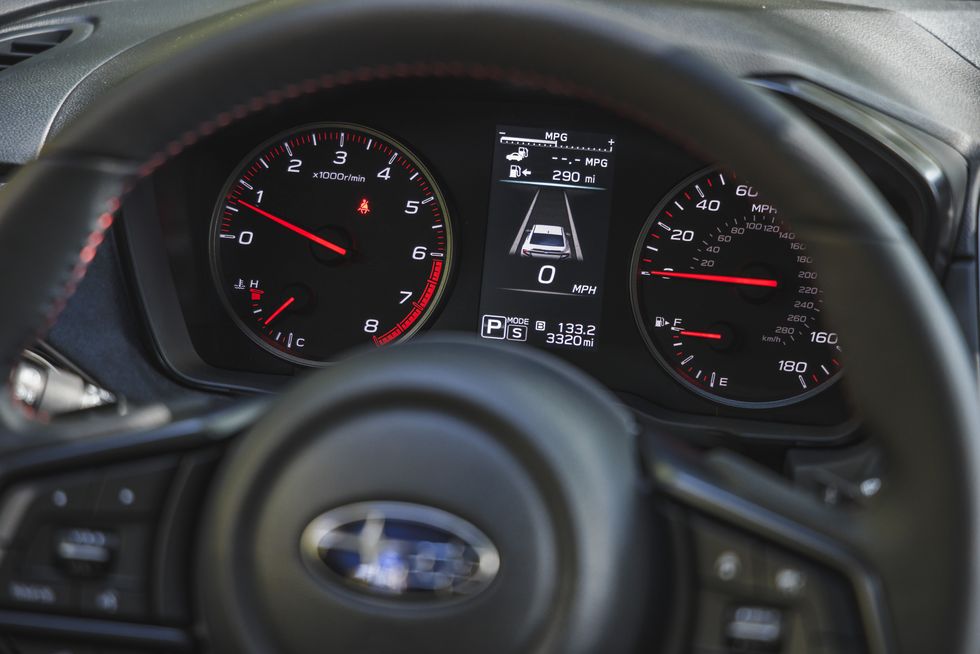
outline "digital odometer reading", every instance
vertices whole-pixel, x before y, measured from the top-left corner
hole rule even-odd
[[[669,371],[694,390],[720,402],[749,406],[771,406],[799,400],[826,386],[841,370],[841,351],[837,333],[829,330],[822,321],[823,293],[807,247],[780,217],[777,209],[759,196],[755,188],[727,173],[714,170],[698,173],[682,183],[656,207],[639,239],[634,257],[634,310],[640,327],[651,350]]]
[[[609,220],[615,138],[609,135],[538,128],[499,126],[496,134],[482,293],[480,334],[483,338],[524,342],[551,348],[593,348],[597,346]]]
[[[271,352],[298,363],[315,364],[326,362],[342,351],[361,344],[383,345],[409,337],[424,324],[441,296],[451,261],[451,227],[442,197],[432,177],[415,156],[390,137],[361,126],[331,123],[302,126],[271,139],[254,151],[234,170],[216,207],[211,232],[212,261],[215,280],[230,312],[249,337]]]

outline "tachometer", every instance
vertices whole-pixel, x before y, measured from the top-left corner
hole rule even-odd
[[[308,364],[325,363],[343,350],[362,343],[382,345],[404,339],[418,330],[432,314],[445,286],[452,253],[451,225],[442,195],[429,172],[407,148],[385,135],[365,127],[336,123],[306,125],[277,136],[258,147],[233,171],[216,207],[211,231],[213,275],[229,310],[246,334],[267,350],[292,361]]]
[[[841,350],[837,333],[827,329],[822,318],[823,293],[807,247],[781,218],[776,208],[760,197],[756,189],[726,172],[712,170],[700,172],[681,183],[654,209],[638,241],[633,262],[633,305],[638,324],[651,351],[672,374],[693,390],[714,400],[733,405],[762,407],[779,405],[802,399],[827,386],[841,372]]]

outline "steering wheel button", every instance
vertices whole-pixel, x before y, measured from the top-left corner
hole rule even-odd
[[[798,569],[789,567],[780,569],[776,572],[774,577],[775,585],[778,591],[787,596],[797,596],[803,593],[806,586],[806,575]]]
[[[91,577],[105,575],[113,565],[119,545],[119,538],[114,532],[98,529],[73,528],[59,530],[54,537],[54,557],[59,567],[72,577]]]
[[[37,609],[64,610],[71,609],[72,605],[70,589],[68,585],[62,583],[39,581],[17,578],[12,578],[3,582],[2,591],[2,598],[5,604],[22,608]]]
[[[94,616],[136,620],[143,620],[147,618],[146,597],[141,593],[123,590],[117,587],[98,584],[83,586],[81,590],[80,606],[83,613]]]
[[[736,579],[741,573],[743,564],[741,558],[737,553],[730,550],[726,550],[719,555],[715,562],[714,570],[716,578],[722,581],[731,581]]]
[[[707,521],[699,519],[691,522],[697,554],[698,573],[703,583],[718,588],[737,588],[747,593],[761,582],[762,567],[758,564],[761,559],[761,548],[751,539]]]
[[[858,612],[853,595],[844,579],[832,571],[802,558],[769,546],[765,553],[765,568],[766,586],[762,591],[774,601],[786,602],[798,609],[803,619],[803,623],[811,641],[819,640],[821,634],[834,634],[833,639],[858,641],[860,632],[856,619]]]
[[[738,606],[732,610],[730,618],[725,627],[725,633],[726,641],[733,650],[740,652],[780,652],[782,648],[782,642],[784,637],[783,612],[779,609],[767,607],[747,606]]]
[[[106,470],[103,484],[96,508],[97,514],[116,513],[139,514],[155,513],[161,506],[164,500],[177,463],[175,458],[167,457],[136,464],[110,468]]]
[[[47,500],[48,508],[56,510],[81,511],[88,511],[92,509],[96,493],[96,483],[89,475],[76,476],[53,480],[49,483],[48,488],[43,490],[50,492],[42,493],[41,501]]]
[[[134,491],[127,487],[122,487],[117,494],[117,501],[124,506],[132,506],[136,500],[136,496]]]
[[[38,481],[19,484],[6,493],[0,503],[0,546],[8,546],[15,543],[22,543],[30,537],[38,521],[44,520],[44,516],[59,515],[78,515],[89,513],[94,509],[99,489],[99,482],[94,476],[86,474],[47,478]]]
[[[797,557],[772,548],[766,548],[764,556],[765,564],[764,574],[765,578],[764,588],[767,593],[782,599],[792,601],[796,600],[813,599],[811,595],[818,594],[818,589],[812,585],[811,580],[821,579],[822,575],[814,566]]]

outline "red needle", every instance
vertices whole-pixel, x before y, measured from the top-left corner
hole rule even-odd
[[[289,222],[267,212],[242,200],[238,200],[238,203],[306,238],[341,255],[346,255],[347,251],[346,249],[322,238]]]
[[[722,334],[718,333],[703,332],[691,331],[681,331],[680,335],[684,336],[700,338],[714,340],[722,340]]]
[[[267,325],[273,321],[277,316],[295,301],[295,297],[290,297],[277,309],[265,320],[263,324]]]
[[[743,277],[716,275],[667,271],[649,271],[650,275],[715,282],[740,285],[752,286],[769,287],[774,288],[778,285],[777,280]]]

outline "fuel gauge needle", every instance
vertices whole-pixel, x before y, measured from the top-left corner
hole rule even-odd
[[[282,312],[288,307],[295,301],[295,297],[291,296],[265,320],[263,324],[267,326]]]
[[[680,335],[689,337],[700,338],[710,340],[720,340],[724,337],[720,333],[691,331],[684,330],[680,331]]]

